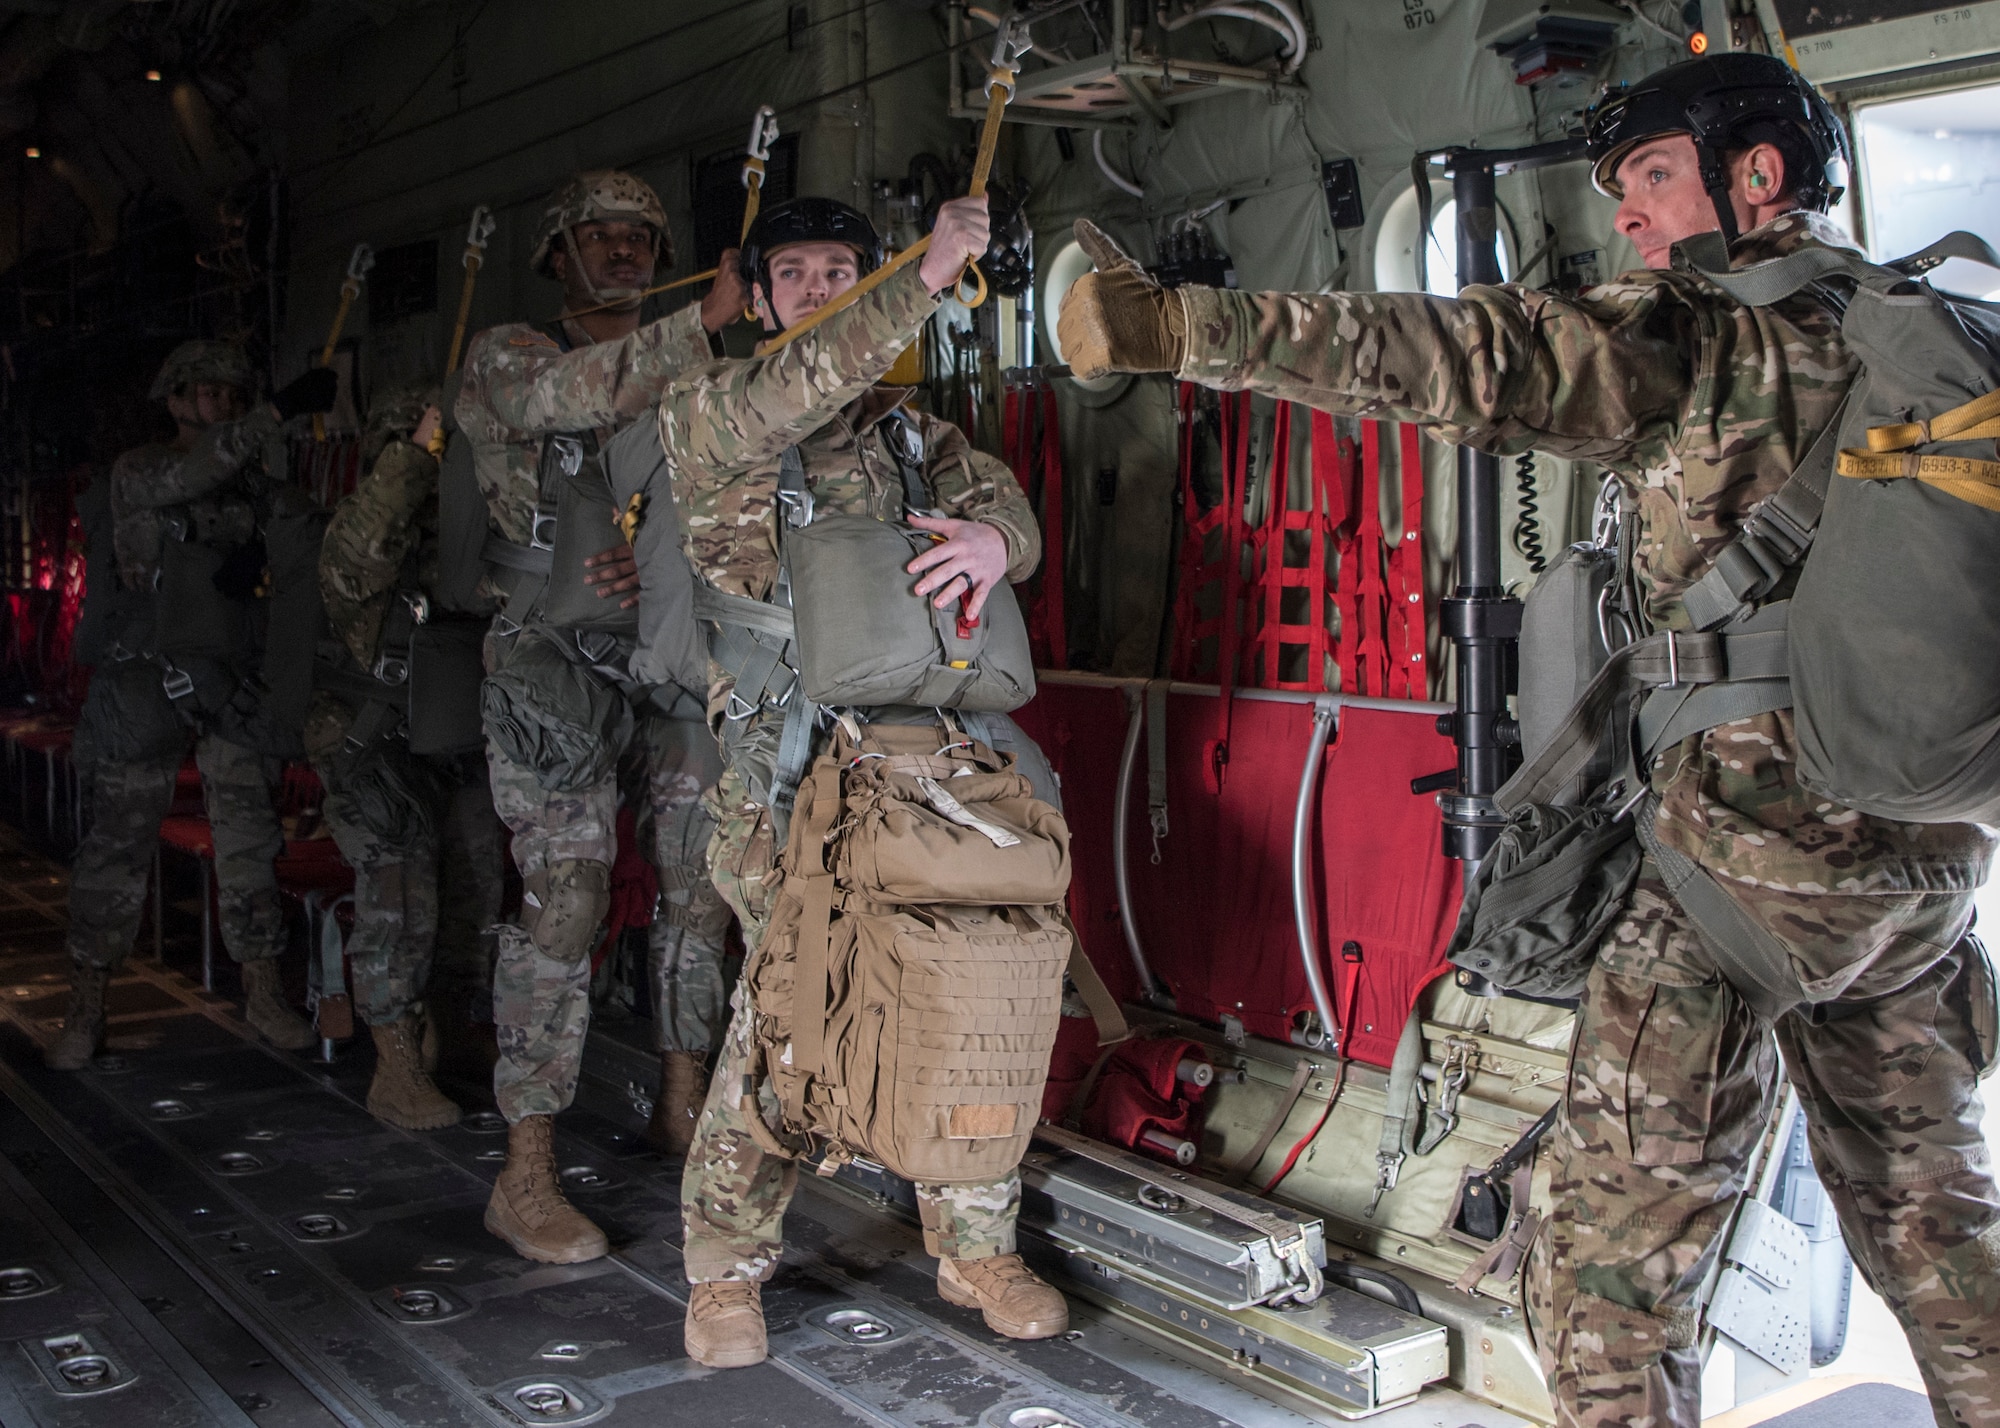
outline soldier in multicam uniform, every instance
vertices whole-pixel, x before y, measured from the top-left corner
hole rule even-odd
[[[897,459],[909,390],[875,385],[938,307],[936,297],[988,243],[985,199],[963,199],[942,206],[928,256],[767,359],[718,362],[676,381],[661,402],[661,432],[689,559],[701,580],[728,594],[763,600],[778,577],[777,492],[781,453],[796,444],[816,510],[902,518],[905,497]],[[693,1289],[685,1322],[686,1352],[711,1368],[748,1366],[767,1356],[760,1294],[782,1251],[782,1218],[796,1183],[796,1164],[764,1153],[750,1131],[744,1095],[753,1025],[748,997],[739,985],[732,1021],[684,1174],[685,1267]],[[970,446],[949,422],[915,416],[924,480],[944,518],[911,515],[909,524],[936,533],[940,543],[912,563],[916,591],[945,606],[961,598],[974,619],[998,581],[1027,579],[1040,559],[1040,536],[1032,510],[1006,467]],[[1011,1174],[989,1185],[917,1185],[927,1249],[940,1258],[939,1290],[951,1303],[982,1308],[992,1329],[1017,1338],[1046,1337],[1068,1327],[1063,1297],[1028,1271],[1014,1250],[1019,1175]],[[829,199],[801,199],[764,211],[746,239],[746,272],[767,330],[789,325],[853,285],[876,257],[877,237],[865,216]],[[717,827],[708,854],[711,873],[755,948],[771,913],[776,843],[771,814],[734,761],[710,796]],[[717,729],[731,715],[734,678],[711,661],[708,710]],[[740,753],[774,737],[783,718],[764,708],[734,744]],[[765,1083],[752,1092],[775,1119],[774,1095]]]
[[[493,532],[517,556],[514,565],[494,568],[489,587],[505,598],[519,585],[521,557],[546,548],[537,527],[545,448],[559,435],[598,445],[653,406],[674,374],[718,355],[713,335],[743,310],[747,296],[729,253],[705,299],[654,322],[640,322],[640,293],[672,255],[665,213],[649,186],[629,174],[591,171],[558,189],[546,211],[532,266],[564,286],[566,317],[546,326],[522,323],[490,328],[471,341],[455,410],[458,428],[470,441]],[[553,1161],[552,1118],[573,1100],[588,1019],[591,953],[609,904],[610,871],[616,852],[617,779],[611,775],[582,791],[555,793],[489,738],[490,787],[527,889],[522,921],[499,925],[494,1007],[500,1047],[494,1093],[510,1125],[509,1156],[487,1211],[486,1226],[526,1257],[549,1262],[585,1261],[607,1253],[605,1235],[562,1197]],[[653,833],[648,852],[666,895],[652,932],[663,1068],[653,1128],[656,1142],[684,1149],[703,1090],[701,1069],[722,1027],[727,918],[693,853],[707,838],[699,796],[721,770],[711,736],[699,719],[673,719],[642,709],[633,744]],[[628,545],[616,544],[588,560],[598,595],[636,604],[637,578]],[[505,665],[524,621],[510,603],[488,640],[488,670]]]
[[[63,1031],[45,1054],[49,1067],[81,1070],[104,1044],[107,983],[136,938],[162,818],[170,807],[191,729],[180,710],[198,699],[170,700],[163,681],[177,673],[157,653],[153,610],[170,539],[250,551],[268,492],[261,454],[289,416],[331,409],[336,379],[328,370],[309,371],[265,403],[250,405],[255,382],[242,349],[226,342],[184,342],[168,356],[148,395],[164,402],[176,426],[175,438],[122,453],[111,470],[111,498],[120,592],[110,657],[95,673],[79,726],[76,755],[89,780],[92,822],[72,869],[69,942],[74,989]],[[223,944],[240,966],[249,1023],[275,1046],[294,1051],[311,1043],[311,1028],[285,1002],[276,959],[286,940],[273,863],[284,844],[272,796],[278,761],[229,735],[244,733],[222,710],[191,714],[212,838]],[[247,649],[222,666],[231,685]]]
[[[321,549],[319,577],[330,636],[343,650],[319,677],[305,727],[305,748],[326,789],[323,810],[337,844],[356,875],[354,928],[347,945],[356,1010],[370,1030],[378,1057],[366,1104],[379,1119],[408,1130],[438,1129],[456,1123],[461,1111],[433,1082],[423,1062],[424,1015],[456,1059],[491,1070],[491,1056],[474,1049],[473,1023],[491,1019],[491,959],[485,929],[499,917],[503,850],[480,755],[424,756],[411,751],[395,688],[371,688],[393,604],[411,594],[438,600],[438,462],[428,448],[440,418],[437,392],[418,389],[377,398],[363,454],[369,472],[333,512]]]
[[[1799,785],[1789,709],[1720,725],[1665,751],[1651,771],[1658,837],[1700,863],[1788,950],[1799,976],[1838,996],[1770,1026],[1727,981],[1649,859],[1628,909],[1602,942],[1582,998],[1554,1165],[1551,1214],[1528,1271],[1529,1307],[1561,1424],[1692,1427],[1700,1418],[1697,1302],[1777,1098],[1778,1050],[1806,1109],[1816,1168],[1836,1204],[1849,1250],[1908,1332],[1941,1426],[2000,1423],[2000,1206],[1987,1166],[1971,1007],[1978,947],[1963,935],[1991,858],[1993,836],[1976,826],[1900,824],[1837,807]],[[1670,68],[1606,103],[1592,118],[1594,174],[1648,268],[1571,298],[1510,286],[1468,288],[1454,301],[1405,294],[1255,295],[1190,287],[1165,294],[1090,224],[1078,230],[1099,266],[1064,301],[1059,332],[1077,375],[1156,370],[1226,390],[1250,389],[1355,417],[1421,422],[1455,441],[1502,454],[1538,450],[1608,465],[1639,509],[1636,573],[1654,629],[1688,629],[1683,597],[1758,501],[1776,490],[1839,405],[1856,371],[1833,306],[1810,290],[1768,309],[1744,307],[1692,273],[1670,270],[1672,245],[1721,226],[1736,266],[1846,239],[1817,213],[1829,204],[1828,164],[1846,147],[1834,115],[1786,66],[1765,56],[1729,55]],[[1703,157],[1720,159],[1714,190],[1703,183]],[[1721,133],[1690,116],[1731,115]]]

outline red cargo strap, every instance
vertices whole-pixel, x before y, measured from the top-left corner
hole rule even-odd
[[[1222,699],[1220,736],[1208,751],[1208,784],[1218,791],[1228,759],[1234,688],[1240,676],[1241,601],[1245,593],[1241,564],[1246,528],[1244,509],[1247,490],[1252,398],[1248,392],[1224,393],[1219,397],[1222,492],[1216,505],[1202,510],[1193,486],[1198,388],[1182,383],[1177,406],[1180,428],[1180,492],[1186,536],[1180,553],[1175,618],[1176,640],[1173,669],[1175,679],[1198,680],[1197,658],[1200,641],[1213,635],[1217,642],[1216,678]],[[1206,620],[1199,618],[1197,596],[1210,585],[1217,588],[1218,616]],[[1209,536],[1219,536],[1214,559],[1206,559]]]
[[[1363,422],[1361,476],[1354,530],[1342,544],[1338,587],[1342,626],[1340,642],[1343,691],[1381,697],[1388,688],[1389,651],[1385,642],[1384,613],[1388,588],[1383,575],[1384,538],[1380,520],[1380,423]]]
[[[1312,447],[1306,510],[1289,510],[1293,404],[1280,403],[1274,417],[1265,519],[1253,538],[1253,569],[1262,588],[1261,618],[1254,637],[1262,655],[1258,683],[1264,688],[1319,692],[1326,690],[1329,640],[1327,597],[1327,541],[1346,507],[1346,496],[1338,481],[1338,455],[1330,417],[1317,411],[1311,414]],[[1283,653],[1286,646],[1306,649],[1304,680],[1283,679]],[[1304,589],[1303,623],[1287,622],[1283,616],[1286,590]],[[1298,531],[1306,534],[1303,565],[1288,564],[1287,557],[1294,548],[1287,535]]]
[[[1399,426],[1403,518],[1399,539],[1388,555],[1388,630],[1389,666],[1387,690],[1388,696],[1421,700],[1428,698],[1427,621],[1424,595],[1423,534],[1424,471],[1419,427],[1411,423]]]

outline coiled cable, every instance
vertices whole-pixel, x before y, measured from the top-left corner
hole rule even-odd
[[[1532,573],[1538,575],[1545,572],[1547,565],[1542,526],[1539,517],[1539,494],[1536,484],[1536,463],[1532,453],[1523,453],[1517,458],[1516,475],[1518,498],[1518,514],[1511,537],[1515,549],[1526,561]]]

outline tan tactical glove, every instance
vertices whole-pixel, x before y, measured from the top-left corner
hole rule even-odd
[[[1119,372],[1177,372],[1188,350],[1186,309],[1179,292],[1164,289],[1107,235],[1085,218],[1075,224],[1076,238],[1098,269],[1081,277],[1070,287],[1059,308],[1058,335],[1061,348],[1075,377],[1088,379]]]

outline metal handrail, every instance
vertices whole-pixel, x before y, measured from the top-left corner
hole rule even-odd
[[[1301,960],[1314,1006],[1320,1020],[1319,1040],[1307,1044],[1336,1049],[1344,1030],[1337,1022],[1321,970],[1314,923],[1309,860],[1311,811],[1319,780],[1320,765],[1337,717],[1335,700],[1325,697],[1315,701],[1314,715],[1294,812],[1291,867],[1294,918]]]
[[[1164,1000],[1162,986],[1153,972],[1143,950],[1135,916],[1128,869],[1129,807],[1136,762],[1144,720],[1143,681],[1135,681],[1125,692],[1129,708],[1127,728],[1119,766],[1113,827],[1114,884],[1127,946],[1146,1001],[1157,1004]]]

